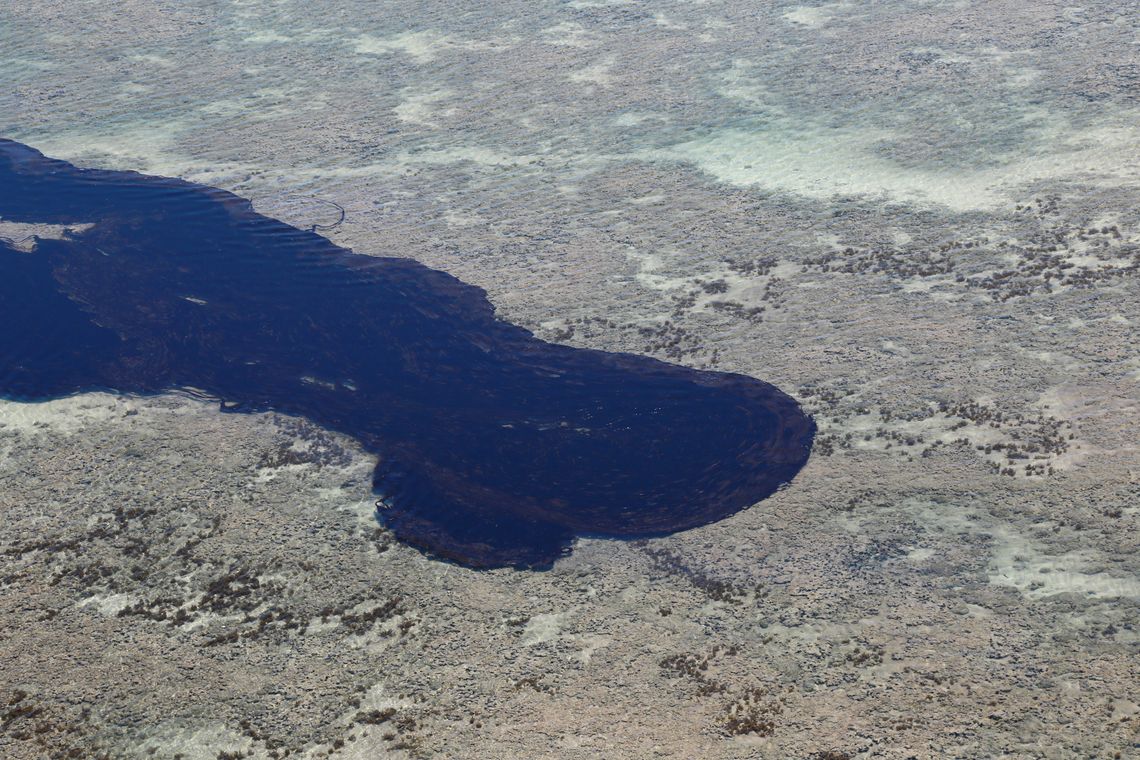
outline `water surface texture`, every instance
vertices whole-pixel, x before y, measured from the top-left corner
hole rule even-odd
[[[284,411],[353,436],[380,457],[373,484],[384,499],[383,519],[401,539],[437,555],[477,567],[550,565],[580,533],[620,536],[661,534],[709,523],[759,501],[790,480],[807,460],[815,427],[791,398],[769,384],[741,375],[694,370],[639,356],[573,348],[541,341],[522,328],[497,319],[484,291],[408,259],[365,256],[255,212],[248,201],[223,191],[174,179],[73,167],[13,141],[0,142],[0,215],[6,221],[93,225],[57,240],[38,240],[33,253],[0,245],[0,312],[9,328],[0,340],[0,394],[23,400],[43,399],[99,388],[138,394],[191,388],[219,399],[226,411]]]

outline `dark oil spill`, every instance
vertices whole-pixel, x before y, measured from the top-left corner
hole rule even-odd
[[[373,485],[387,505],[381,517],[400,539],[441,557],[474,567],[544,567],[568,550],[576,534],[631,537],[662,534],[713,522],[766,498],[795,475],[809,456],[815,426],[792,399],[771,385],[746,376],[693,370],[639,356],[578,349],[543,342],[524,329],[496,319],[484,291],[410,260],[359,255],[253,211],[250,202],[218,189],[133,173],[78,169],[18,143],[0,140],[0,217],[5,221],[95,225],[61,240],[39,240],[31,254],[0,242],[0,396],[36,401],[96,389],[147,394],[182,388],[203,389],[229,411],[277,410],[353,436],[380,459]]]

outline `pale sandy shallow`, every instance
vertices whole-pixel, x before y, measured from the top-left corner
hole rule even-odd
[[[585,540],[549,573],[468,572],[393,543],[372,521],[371,462],[351,442],[286,417],[223,415],[196,398],[86,395],[39,405],[0,403],[0,631],[0,756],[216,757],[230,751],[257,757],[801,757],[1127,757],[1140,751],[1139,525],[1140,439],[1138,108],[1130,78],[1138,29],[1118,4],[922,3],[589,2],[552,6],[334,3],[321,13],[294,2],[199,5],[8,3],[0,12],[0,133],[78,163],[188,177],[246,195],[262,210],[302,227],[336,220],[331,201],[348,211],[329,237],[360,251],[411,256],[485,288],[501,314],[548,339],[753,374],[795,393],[820,422],[815,457],[788,490],[719,524],[644,543]],[[5,238],[66,233],[0,222]]]

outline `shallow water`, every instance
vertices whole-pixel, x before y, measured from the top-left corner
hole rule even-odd
[[[436,554],[475,567],[545,567],[567,550],[576,533],[629,536],[666,533],[715,521],[768,496],[804,466],[815,427],[792,399],[769,384],[739,375],[697,371],[643,357],[578,349],[542,342],[527,331],[496,319],[483,291],[407,259],[370,257],[349,252],[319,236],[259,215],[241,198],[204,186],[124,172],[81,170],[14,142],[0,142],[0,216],[22,223],[94,223],[88,230],[38,242],[31,254],[5,244],[0,250],[1,309],[8,329],[0,347],[0,394],[25,401],[102,388],[135,394],[190,388],[221,398],[223,411],[283,411],[351,435],[382,457],[373,482],[384,503],[382,517],[399,538]]]
[[[0,402],[1,682],[29,692],[27,717],[0,725],[0,757],[34,758],[75,752],[123,757],[315,756],[560,757],[1130,757],[1140,731],[1137,644],[1140,266],[1140,21],[1133,3],[1000,0],[500,0],[478,4],[448,0],[202,0],[198,2],[18,0],[0,6],[0,134],[75,165],[177,177],[250,199],[255,210],[363,255],[406,257],[484,289],[498,317],[550,342],[762,377],[795,397],[819,426],[809,461],[788,488],[723,520],[647,541],[581,539],[549,572],[469,571],[397,544],[375,524],[372,468],[401,457],[288,416],[214,413],[214,406],[175,397],[89,394],[43,403]],[[82,236],[20,255],[35,288],[14,288],[27,356],[71,350],[80,373],[58,379],[64,389],[106,369],[107,332],[70,299],[41,300],[46,251],[83,248]],[[329,373],[267,351],[289,383],[257,385],[318,413],[342,393],[381,398],[386,388],[361,386],[354,365]],[[312,300],[304,283],[338,279],[288,252],[287,278],[242,277],[236,298],[259,317]],[[224,282],[201,278],[159,302],[198,325],[226,301]],[[0,220],[0,236],[60,238],[63,230]],[[36,304],[75,316],[58,331],[28,317]],[[575,439],[536,413],[528,434]],[[209,363],[172,368],[188,378]],[[380,726],[358,720],[397,711]]]

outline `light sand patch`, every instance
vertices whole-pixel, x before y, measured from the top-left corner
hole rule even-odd
[[[527,647],[545,643],[555,640],[561,633],[562,627],[571,612],[541,614],[531,617],[524,629],[522,639],[522,645]]]
[[[593,654],[611,643],[611,638],[603,636],[581,636],[575,638],[576,643],[581,646],[576,658],[584,665],[589,665]]]
[[[355,45],[356,52],[361,54],[378,55],[397,53],[405,54],[418,64],[425,64],[434,61],[442,49],[452,45],[452,38],[448,35],[430,31],[408,32],[391,37],[380,38],[369,35],[363,35],[357,38]]]
[[[151,92],[155,89],[150,85],[137,82],[126,82],[120,86],[119,97],[125,99],[132,99],[147,93]]]
[[[884,201],[897,200],[923,204],[936,204],[959,210],[999,205],[999,197],[989,189],[989,183],[974,177],[904,168],[874,154],[874,145],[890,136],[881,132],[856,129],[825,129],[786,131],[777,124],[752,130],[732,128],[716,130],[704,137],[675,145],[649,157],[691,163],[721,182],[744,187],[758,187],[824,200],[840,195],[864,196]]]
[[[431,127],[438,127],[437,116],[448,116],[454,113],[454,109],[438,109],[438,104],[453,96],[453,91],[446,89],[429,92],[416,92],[406,88],[402,93],[403,101],[393,109],[398,118],[407,123]]]
[[[1124,391],[1094,385],[1090,387],[1076,384],[1066,384],[1047,390],[1039,399],[1038,406],[1052,414],[1071,420],[1079,427],[1086,424],[1093,427],[1119,428],[1130,432],[1123,436],[1130,442],[1126,445],[1098,446],[1096,441],[1082,441],[1080,448],[1072,447],[1060,456],[1054,466],[1062,468],[1072,467],[1093,460],[1108,458],[1134,462],[1140,459],[1140,445],[1136,444],[1140,430],[1140,400]]]
[[[773,113],[772,118],[751,128],[730,127],[714,130],[702,137],[641,154],[641,158],[652,161],[680,161],[692,164],[721,182],[744,187],[756,187],[826,200],[845,195],[928,206],[941,206],[955,211],[984,210],[1007,206],[1020,196],[1019,188],[1040,180],[1082,180],[1101,186],[1140,186],[1140,163],[1122,161],[1120,156],[1140,153],[1140,131],[1131,121],[1088,131],[1053,125],[1040,133],[1046,147],[1008,157],[1003,164],[988,168],[958,170],[904,166],[891,161],[876,148],[904,136],[883,130],[857,127],[833,128],[797,123]],[[725,85],[743,94],[743,83]]]
[[[114,617],[122,610],[140,601],[139,597],[129,594],[94,594],[76,605],[80,608],[92,607],[104,616]]]
[[[573,22],[565,21],[554,26],[544,29],[540,32],[540,36],[545,45],[584,48],[592,46],[595,42],[595,37],[581,25]]]
[[[272,30],[260,30],[244,38],[245,42],[253,44],[267,44],[288,42],[293,39],[289,36],[281,34]]]
[[[919,280],[910,280],[903,283],[901,287],[902,292],[909,293],[929,293],[934,290],[944,282],[948,281],[952,278],[947,277],[938,279],[930,278]]]
[[[259,170],[253,165],[191,157],[180,152],[176,147],[177,137],[201,120],[197,114],[191,122],[172,121],[150,125],[118,125],[114,131],[87,133],[69,131],[39,135],[12,135],[17,139],[32,144],[46,155],[68,161],[80,167],[95,167],[103,169],[136,171],[152,175],[181,178],[209,185],[226,187],[229,178],[249,175]]]
[[[630,203],[640,206],[647,205],[656,205],[664,203],[668,200],[668,196],[661,194],[649,194],[651,195],[641,196],[630,199]]]
[[[488,223],[488,218],[482,215],[475,213],[449,209],[443,213],[443,219],[449,228],[461,228]]]
[[[426,64],[434,62],[441,56],[459,50],[501,50],[510,47],[514,40],[494,40],[484,41],[464,40],[451,35],[430,30],[409,32],[389,37],[377,37],[365,34],[356,38],[353,44],[356,53],[367,55],[384,55],[398,53],[406,55],[417,64]]]
[[[368,689],[361,701],[360,710],[402,709],[412,706],[414,702],[396,695],[390,694],[384,684],[376,684]]]
[[[340,511],[354,513],[358,526],[370,532],[377,527],[376,512],[376,499],[366,488],[350,489],[341,486],[333,488],[316,488],[313,492],[315,499],[323,502],[322,508],[331,508]],[[375,465],[375,460],[362,452],[357,462],[345,468],[346,477],[356,472],[361,482],[367,482],[370,474]],[[360,498],[363,492],[366,498]]]
[[[913,547],[908,550],[904,557],[908,561],[920,564],[930,560],[936,556],[936,552],[932,548],[926,547]]]
[[[1115,721],[1122,721],[1140,715],[1140,705],[1131,700],[1125,699],[1115,699],[1112,703],[1112,715],[1110,720]]]
[[[588,666],[595,652],[610,645],[612,641],[609,636],[592,635],[566,634],[563,630],[573,610],[568,610],[563,612],[534,615],[527,623],[522,634],[521,645],[526,648],[559,641],[579,650],[569,658]]]
[[[619,127],[631,127],[652,121],[668,121],[665,117],[659,114],[649,113],[627,112],[614,117],[612,124]]]
[[[175,156],[172,146],[179,128],[173,124],[161,126],[140,126],[134,129],[123,129],[114,134],[90,134],[62,133],[37,137],[31,141],[46,155],[62,158],[82,166],[99,165],[103,168],[139,170],[169,176],[179,176],[186,167],[185,161]]]
[[[225,99],[208,102],[200,107],[200,111],[212,116],[245,121],[263,121],[293,117],[299,113],[322,110],[328,106],[328,101],[322,93],[312,97],[299,89],[276,87],[260,89],[239,99]]]
[[[791,23],[808,28],[819,28],[829,23],[835,16],[852,7],[852,3],[838,2],[815,6],[798,6],[784,13],[783,18]]]
[[[779,105],[775,91],[766,85],[762,77],[758,76],[755,65],[746,59],[735,59],[729,68],[718,75],[715,90],[718,95],[746,104],[763,113],[787,116],[786,110]]]
[[[0,432],[17,432],[24,435],[48,432],[53,434],[72,435],[79,433],[90,426],[123,416],[130,407],[128,402],[110,394],[100,393],[90,393],[42,402],[25,403],[0,399]]]
[[[134,54],[127,57],[128,60],[153,66],[164,68],[173,68],[177,65],[176,61],[168,57],[155,54]]]
[[[613,58],[608,58],[589,67],[572,72],[567,77],[569,81],[582,84],[591,84],[605,87],[613,84],[614,78],[611,73],[614,62]]]
[[[1135,357],[1124,362],[1127,371],[1125,377],[1134,382],[1140,382],[1140,357]]]
[[[625,245],[622,249],[625,254],[636,266],[635,278],[639,284],[652,290],[666,291],[682,289],[689,282],[688,278],[674,274],[659,274],[660,271],[676,271],[667,265],[663,256],[671,252],[665,251],[651,252],[643,251],[632,245]]]
[[[987,539],[989,550],[986,572],[989,584],[1014,587],[1028,598],[1038,599],[1065,593],[1075,593],[1092,598],[1140,597],[1140,578],[1111,573],[1103,569],[1107,562],[1097,550],[1086,549],[1058,554],[1050,553],[1042,543],[1022,534],[1010,526],[980,511],[921,498],[909,498],[886,510],[899,513],[920,526],[933,542],[909,548],[906,558],[913,563],[938,556],[938,544],[944,540],[959,544],[963,535]],[[852,533],[864,533],[867,529],[864,523],[871,517],[844,515],[840,520]]]
[[[1011,530],[999,527],[993,531],[995,546],[988,574],[990,584],[1015,587],[1027,597],[1037,599],[1065,593],[1073,593],[1093,598],[1140,597],[1140,578],[1133,576],[1119,576],[1102,569],[1104,563],[1100,553],[1093,550],[1074,551],[1059,555],[1045,554],[1036,542]]]
[[[777,264],[762,274],[745,275],[726,266],[696,274],[685,275],[676,265],[676,261],[683,261],[686,257],[683,251],[667,248],[652,252],[643,251],[632,245],[622,247],[625,254],[636,266],[635,280],[650,290],[687,293],[690,299],[689,309],[695,312],[706,311],[719,302],[730,302],[745,307],[759,306],[765,299],[765,293],[771,283],[790,278],[799,273],[799,266],[790,262]],[[665,201],[665,196],[655,194],[629,199],[630,204],[651,206]],[[659,273],[668,270],[669,276]]]

